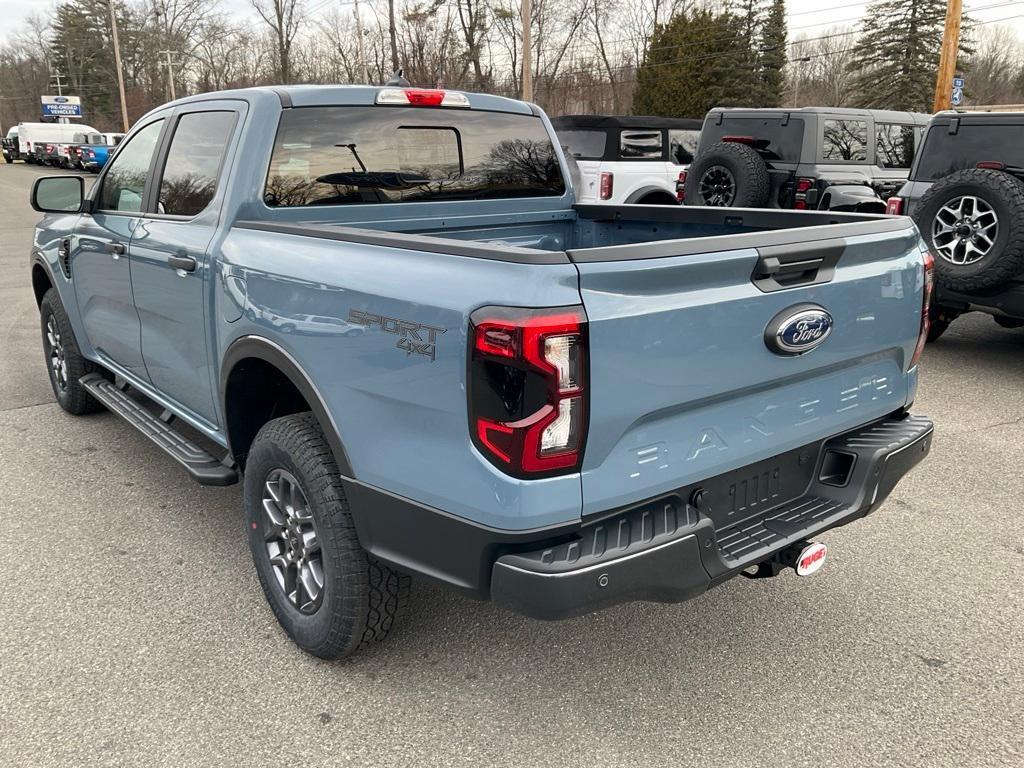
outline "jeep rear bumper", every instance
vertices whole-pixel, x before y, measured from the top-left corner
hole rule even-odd
[[[573,538],[555,545],[499,556],[494,563],[490,591],[493,601],[538,619],[558,619],[586,613],[626,601],[678,602],[689,599],[810,537],[852,521],[875,510],[905,474],[929,453],[933,424],[920,416],[886,419],[826,441],[638,504],[585,524]]]

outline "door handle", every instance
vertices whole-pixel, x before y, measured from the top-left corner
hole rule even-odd
[[[194,272],[197,266],[197,262],[194,258],[187,256],[170,256],[167,263],[171,268],[188,272]]]
[[[117,242],[109,242],[104,244],[104,250],[117,258],[125,253],[126,251],[124,244]]]

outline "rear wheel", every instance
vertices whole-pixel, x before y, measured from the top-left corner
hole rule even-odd
[[[759,154],[752,147],[732,142],[717,142],[699,155],[691,166],[687,175],[685,200],[688,205],[702,205],[716,207],[762,207],[767,204],[770,194],[770,179],[767,166]]]
[[[98,365],[84,358],[79,349],[69,320],[56,290],[51,288],[45,294],[40,304],[40,312],[43,348],[51,386],[58,404],[68,413],[79,415],[103,410],[103,406],[80,384],[80,378],[87,374],[103,370]]]
[[[258,434],[249,453],[244,474],[244,499],[250,546],[263,591],[281,626],[300,648],[316,656],[331,659],[345,656],[388,635],[409,594],[409,578],[368,556],[359,543],[334,457],[316,420],[310,412],[278,418],[265,424]]]

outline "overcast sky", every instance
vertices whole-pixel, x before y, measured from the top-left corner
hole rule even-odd
[[[791,38],[802,33],[812,36],[828,27],[839,24],[856,25],[868,4],[867,0],[787,0]],[[979,22],[995,22],[1006,18],[1005,25],[1012,26],[1024,40],[1024,2],[1020,0],[964,0],[964,8]],[[4,9],[0,16],[0,41],[6,40],[32,13],[49,14],[57,3],[53,0],[3,0]],[[233,14],[256,17],[247,0],[220,0],[220,8]],[[314,0],[313,5],[318,5],[323,0]],[[104,6],[98,2],[97,12]]]

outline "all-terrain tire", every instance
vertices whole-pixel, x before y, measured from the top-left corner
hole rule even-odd
[[[244,473],[244,500],[249,543],[263,592],[281,626],[301,649],[324,659],[338,659],[386,638],[408,600],[410,578],[367,555],[359,543],[350,510],[333,454],[315,417],[309,412],[285,416],[268,422],[258,433],[249,452]],[[275,470],[288,472],[300,485],[313,519],[323,572],[322,602],[313,614],[304,613],[290,600],[279,583],[268,554],[263,502],[265,484]]]
[[[40,304],[40,314],[43,349],[48,373],[54,396],[63,410],[74,415],[82,415],[102,410],[103,406],[79,383],[82,376],[96,372],[106,373],[101,367],[81,355],[70,321],[55,288],[50,288],[45,294]],[[55,346],[60,348],[58,356],[64,365],[54,366]]]
[[[756,150],[746,145],[733,142],[717,142],[700,153],[688,170],[684,197],[686,205],[724,207],[764,207],[768,202],[771,189],[770,177],[766,163]],[[714,193],[710,191],[732,183],[732,192]]]
[[[970,292],[987,289],[1004,283],[1024,271],[1024,182],[1004,172],[985,169],[968,169],[955,172],[934,183],[911,215],[935,257],[936,281],[953,290]],[[945,206],[965,197],[978,198],[990,207],[998,222],[997,230],[991,245],[985,255],[972,263],[956,264],[942,247],[946,240],[937,245],[936,239],[938,216]]]

